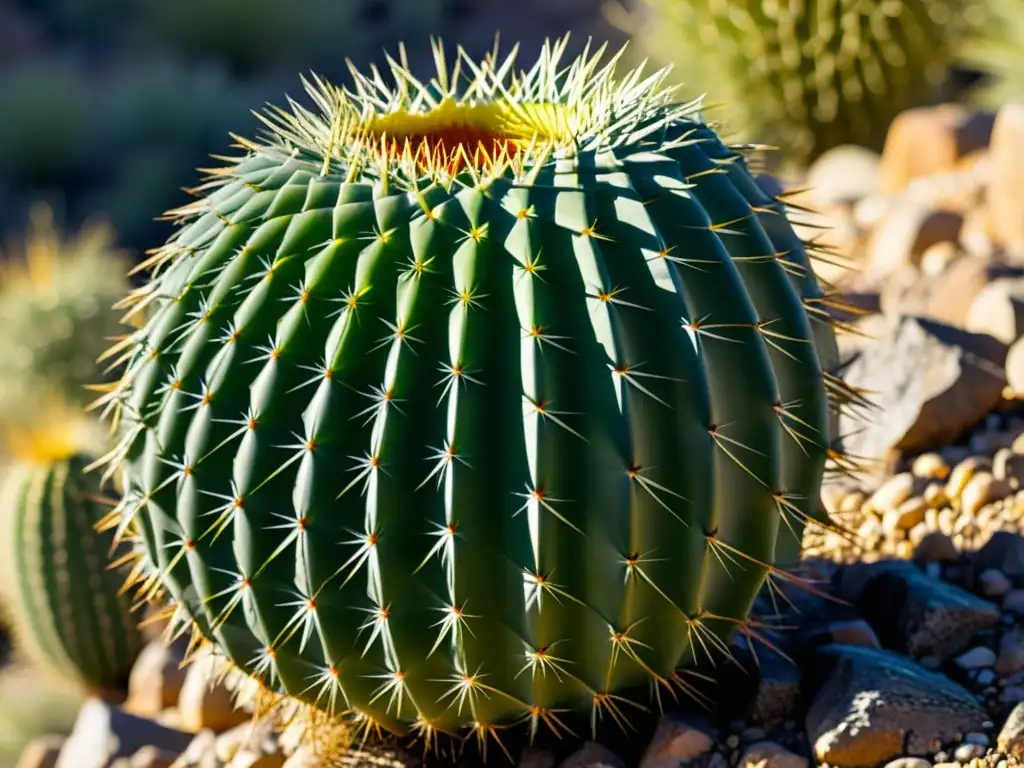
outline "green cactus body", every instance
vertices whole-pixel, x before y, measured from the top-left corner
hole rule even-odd
[[[103,380],[103,366],[96,362],[114,338],[125,333],[118,311],[111,306],[131,288],[127,276],[127,262],[111,249],[112,233],[105,227],[96,224],[65,243],[53,228],[51,210],[37,206],[32,213],[32,225],[24,245],[24,257],[0,262],[0,392],[0,422],[20,422],[26,414],[43,410],[44,394],[63,401],[84,404],[94,397],[84,387]]]
[[[6,466],[0,488],[0,543],[4,575],[0,588],[0,607],[13,632],[16,651],[38,667],[57,673],[100,691],[123,686],[142,644],[142,635],[130,610],[129,598],[119,593],[124,578],[109,568],[113,534],[98,534],[93,528],[111,509],[99,499],[97,476],[82,474],[87,461],[80,455],[48,462],[26,461]]]
[[[802,163],[837,145],[851,143],[881,147],[888,125],[898,112],[937,98],[960,39],[978,20],[977,3],[972,0],[782,0],[767,3],[760,0],[643,0],[649,18],[638,25],[637,36],[656,58],[677,63],[683,88],[695,95],[705,91],[722,104],[722,116],[741,139],[770,142],[780,148],[784,159]]]
[[[468,89],[484,106],[460,106],[445,75],[422,87],[395,64],[396,93],[358,79],[363,98],[321,82],[309,88],[324,113],[268,116],[275,128],[190,208],[143,296],[154,297],[123,381],[106,403],[120,414],[124,438],[111,460],[123,479],[121,531],[135,537],[143,562],[196,632],[271,692],[399,732],[482,732],[523,719],[553,725],[561,710],[619,717],[623,692],[648,685],[683,686],[678,669],[722,645],[734,629],[753,630],[747,615],[793,522],[816,517],[829,437],[829,400],[816,345],[834,343],[826,320],[804,307],[819,296],[807,256],[778,203],[759,192],[741,159],[698,120],[695,106],[673,104],[656,76],[617,81],[588,54],[561,71],[561,42],[519,78],[515,96],[498,96],[511,74],[460,58],[462,70],[478,73]],[[373,99],[427,115],[363,119],[360,136],[338,140]]]

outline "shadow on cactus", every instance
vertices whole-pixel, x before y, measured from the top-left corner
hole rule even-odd
[[[92,457],[87,452],[95,446],[94,425],[69,411],[54,410],[39,419],[40,427],[34,431],[20,429],[5,436],[12,460],[4,464],[0,477],[0,611],[13,633],[15,654],[41,670],[64,677],[99,695],[115,694],[124,688],[132,665],[144,642],[136,617],[132,615],[130,599],[121,589],[126,575],[117,571],[111,557],[123,557],[129,544],[115,542],[112,533],[95,531],[117,502],[102,495],[98,473],[86,474],[85,470]]]
[[[889,123],[902,110],[944,99],[943,88],[958,45],[982,17],[976,0],[795,0],[726,2],[719,0],[641,0],[646,14],[626,12],[613,0],[611,19],[628,28],[653,58],[676,64],[678,76],[687,92],[712,94],[731,128],[741,140],[766,142],[779,146],[781,158],[801,165],[835,146],[850,143],[881,148]]]
[[[216,649],[271,702],[298,703],[310,714],[346,719],[359,728],[414,734],[432,745],[440,734],[487,739],[516,724],[561,732],[575,720],[624,724],[636,707],[695,692],[685,670],[712,655],[725,655],[735,631],[757,640],[765,623],[748,613],[761,586],[788,582],[804,524],[830,525],[818,500],[823,472],[850,464],[831,444],[830,413],[859,397],[829,372],[836,358],[831,322],[806,250],[787,221],[785,203],[762,194],[739,155],[700,120],[699,103],[675,104],[660,72],[616,74],[619,58],[588,51],[567,63],[564,41],[547,45],[534,65],[518,70],[514,55],[474,61],[461,50],[452,68],[437,45],[437,77],[424,84],[393,62],[390,85],[358,74],[349,89],[314,78],[307,91],[315,106],[268,110],[264,137],[242,141],[244,156],[216,173],[179,217],[182,227],[148,262],[153,278],[132,297],[151,319],[118,350],[129,358],[123,380],[99,402],[120,424],[120,443],[104,461],[123,480],[116,532],[137,542],[136,579],[148,594],[169,593],[178,626]]]
[[[0,424],[40,412],[43,395],[84,405],[94,398],[85,387],[96,383],[105,373],[98,359],[126,329],[113,305],[132,287],[127,277],[128,261],[113,248],[114,232],[102,223],[93,223],[66,240],[54,226],[52,209],[40,203],[31,209],[29,230],[23,241],[0,256],[0,389]]]

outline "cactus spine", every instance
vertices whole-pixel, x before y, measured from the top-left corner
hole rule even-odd
[[[99,690],[121,688],[142,645],[142,635],[130,610],[129,598],[119,593],[124,577],[109,569],[112,533],[100,534],[93,529],[111,509],[99,499],[98,472],[87,476],[83,471],[88,461],[81,455],[72,455],[40,459],[25,459],[6,466],[0,484],[0,544],[4,574],[0,589],[0,606],[13,631],[16,652],[37,666]]]
[[[674,104],[659,73],[614,79],[614,64],[588,52],[564,66],[565,41],[547,46],[533,68],[516,72],[513,57],[475,62],[460,51],[458,63],[468,82],[452,74],[438,45],[438,77],[424,86],[394,62],[394,88],[357,74],[355,91],[316,80],[308,88],[318,110],[269,111],[269,131],[180,215],[185,225],[153,260],[154,280],[135,296],[152,314],[133,340],[125,377],[101,402],[120,417],[122,441],[108,459],[123,481],[119,531],[137,541],[142,569],[174,599],[181,620],[271,693],[398,732],[487,734],[519,720],[558,728],[560,710],[619,718],[626,693],[638,686],[686,687],[679,670],[738,630],[757,634],[748,612],[764,580],[786,577],[773,563],[780,540],[820,513],[817,494],[829,454],[829,395],[842,400],[842,384],[824,375],[819,354],[835,345],[807,254],[777,202],[760,193],[741,158],[698,119],[697,104]]]

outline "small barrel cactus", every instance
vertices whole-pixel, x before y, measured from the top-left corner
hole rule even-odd
[[[71,442],[49,447],[50,455],[25,456],[5,466],[0,481],[0,597],[0,611],[12,630],[16,653],[41,669],[59,674],[97,692],[116,690],[124,686],[132,665],[144,642],[136,618],[131,611],[130,596],[121,593],[124,577],[110,567],[114,532],[99,533],[95,529],[111,511],[111,501],[101,498],[98,473],[86,474],[87,457],[70,452]]]
[[[810,161],[833,146],[852,143],[881,147],[888,125],[899,112],[938,98],[961,40],[982,20],[979,0],[729,0],[641,0],[647,18],[630,18],[637,38],[654,57],[678,65],[678,76],[686,92],[707,92],[720,103],[722,116],[739,137],[777,144],[785,159],[798,163]]]
[[[180,213],[184,225],[153,259],[153,280],[135,295],[149,309],[120,384],[101,400],[123,430],[107,467],[122,479],[119,533],[133,539],[152,583],[164,588],[189,626],[269,695],[396,732],[489,734],[518,721],[559,729],[561,711],[619,720],[635,690],[686,688],[683,668],[725,644],[735,630],[757,634],[750,607],[765,580],[787,577],[776,563],[777,548],[811,519],[823,522],[818,490],[830,456],[829,410],[850,394],[829,371],[836,344],[808,256],[779,203],[760,191],[740,154],[722,144],[692,104],[674,103],[660,73],[615,76],[615,63],[588,51],[566,64],[561,40],[526,71],[516,70],[514,56],[474,61],[462,51],[452,72],[438,44],[438,76],[424,84],[393,62],[394,87],[356,73],[354,90],[316,80],[307,86],[317,111],[297,105],[265,114],[270,131]]]
[[[83,404],[96,397],[85,388],[103,381],[105,366],[96,360],[110,347],[111,340],[127,332],[113,304],[130,289],[127,260],[112,248],[113,232],[100,222],[88,226],[66,242],[53,225],[53,213],[49,207],[39,203],[32,209],[30,227],[20,253],[0,254],[0,388],[0,422],[21,421],[24,414],[43,409],[41,394]]]

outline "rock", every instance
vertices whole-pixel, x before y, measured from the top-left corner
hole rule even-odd
[[[1013,343],[1009,348],[1005,364],[1005,373],[1007,380],[1007,388],[1014,398],[1024,398],[1024,337]]]
[[[1024,613],[1024,589],[1013,589],[1004,596],[1002,606],[1005,611],[1012,613]]]
[[[960,495],[960,502],[961,508],[965,514],[972,517],[976,515],[982,507],[999,496],[1000,492],[1009,489],[1003,484],[997,483],[993,475],[986,471],[978,471],[969,481]]]
[[[16,768],[55,768],[62,747],[66,739],[62,736],[54,735],[43,735],[35,738],[28,742],[22,749]]]
[[[905,658],[889,652],[850,646],[833,645],[819,649],[813,663],[817,674],[825,680],[813,700],[806,717],[806,729],[817,759],[837,768],[858,768],[877,765],[904,755],[917,756],[933,753],[944,742],[969,731],[982,729],[988,714],[969,692],[942,675],[929,672]]]
[[[941,531],[932,531],[925,535],[917,545],[913,554],[913,559],[915,563],[938,562],[955,562],[958,558],[958,552],[950,537]]]
[[[908,531],[924,521],[929,505],[923,497],[917,496],[904,501],[898,508],[886,512],[883,520],[884,528],[889,531]]]
[[[1016,578],[1024,576],[1024,537],[1018,534],[1005,531],[996,531],[991,537],[981,548],[977,553],[974,560],[975,571],[979,573],[991,568],[997,569],[1011,578]]]
[[[934,278],[943,273],[946,269],[961,253],[960,247],[955,243],[947,241],[941,241],[932,244],[922,252],[919,262],[919,268],[922,274],[929,278]],[[962,227],[961,229],[961,241],[963,238]]]
[[[988,146],[993,133],[994,115],[973,112],[959,105],[945,104],[906,110],[899,114],[890,125],[883,148],[879,178],[880,188],[886,192],[895,192],[903,188],[913,179],[955,169],[961,159]]]
[[[838,621],[828,625],[831,638],[834,643],[874,648],[881,648],[881,645],[874,631],[868,623],[862,619],[856,619],[845,621]]]
[[[749,746],[744,752],[740,758],[738,765],[744,768],[808,768],[809,762],[805,757],[795,754],[776,743],[771,741],[759,741]]]
[[[139,750],[129,758],[120,758],[111,763],[111,768],[171,768],[176,759],[177,755],[149,746]]]
[[[757,686],[749,707],[747,715],[751,722],[769,729],[794,711],[801,695],[802,677],[800,667],[770,649],[758,649]]]
[[[985,286],[974,298],[965,323],[966,330],[976,333],[988,334],[1009,345],[1024,333],[1024,278],[999,278]]]
[[[208,728],[219,732],[244,723],[252,717],[248,712],[235,708],[233,696],[217,675],[217,660],[212,654],[206,653],[200,655],[188,666],[178,699],[178,705],[181,721],[186,728],[195,731]]]
[[[986,751],[984,747],[976,744],[964,743],[956,747],[954,751],[954,756],[957,761],[961,763],[967,763],[974,759],[978,758],[984,755]]]
[[[1024,253],[1024,150],[1024,100],[1016,100],[1004,105],[999,111],[992,131],[990,152],[992,175],[987,191],[985,201],[988,212],[989,227],[995,240],[1016,256]]]
[[[183,653],[178,644],[168,644],[158,641],[149,643],[138,656],[132,668],[128,684],[128,697],[125,706],[126,711],[144,717],[155,717],[164,709],[175,706],[185,677],[185,671],[182,667]]]
[[[881,159],[879,154],[869,149],[855,145],[841,145],[829,149],[816,159],[808,170],[805,183],[809,190],[810,200],[817,205],[849,204],[866,197],[875,192],[878,186],[878,175]]]
[[[918,314],[961,328],[965,326],[972,306],[978,293],[994,280],[1005,278],[1018,278],[1024,276],[1024,270],[987,257],[967,255],[956,258],[935,280],[920,286],[924,293],[923,310],[916,310]],[[896,308],[904,314],[914,314],[904,309]]]
[[[999,622],[1000,612],[996,606],[964,590],[923,573],[909,562],[882,563],[866,581],[857,601],[859,611],[875,630],[883,646],[918,657],[928,654],[942,660],[951,657],[966,646],[974,632]]]
[[[997,747],[1000,752],[1020,758],[1024,758],[1024,701],[1015,706],[1008,717],[997,738]]]
[[[874,509],[881,511],[894,510],[911,497],[915,488],[915,475],[911,472],[903,472],[888,479],[879,487],[871,497],[870,503]]]
[[[996,569],[988,569],[979,575],[978,581],[982,594],[988,597],[1000,597],[1009,591],[1012,587],[1012,582],[1000,571]]]
[[[964,670],[972,670],[992,667],[996,662],[996,654],[989,648],[982,646],[977,646],[962,654],[956,658],[955,663]]]
[[[61,751],[55,768],[106,768],[116,759],[131,756],[144,747],[151,746],[170,753],[178,754],[186,748],[192,739],[192,734],[160,725],[150,720],[130,714],[97,698],[90,698],[83,704],[72,731]]]
[[[841,417],[840,432],[845,435],[844,447],[852,454],[880,460],[890,459],[893,453],[926,451],[955,440],[992,410],[1001,400],[1004,383],[1002,366],[1007,347],[991,337],[974,334],[921,318],[900,316],[890,323],[884,336],[862,349],[850,363],[844,375],[849,384],[870,391],[872,400],[884,416],[868,422],[848,414]]]
[[[1024,630],[1018,628],[1004,635],[1000,640],[998,656],[995,665],[995,671],[1001,675],[1008,675],[1024,669]]]
[[[563,761],[560,768],[624,768],[624,763],[620,758],[601,745],[595,742],[588,741],[578,750]],[[658,762],[656,766],[671,766],[675,768],[679,764],[668,762]],[[648,768],[642,763],[643,768]]]
[[[713,729],[704,723],[692,722],[677,717],[663,716],[659,721],[654,735],[640,761],[639,768],[675,768],[682,763],[687,763],[710,752],[713,746]]]
[[[932,763],[926,759],[911,757],[900,757],[885,764],[884,768],[932,768]]]
[[[941,480],[945,480],[949,475],[951,469],[949,465],[941,454],[934,452],[929,452],[917,456],[912,463],[911,472],[917,477],[928,479]]]
[[[883,219],[870,235],[867,242],[864,271],[872,280],[878,280],[895,273],[905,266],[919,267],[924,253],[938,243],[957,243],[962,222],[962,215],[951,211],[937,210],[925,203],[910,198],[898,198]]]

